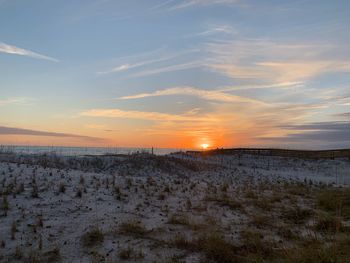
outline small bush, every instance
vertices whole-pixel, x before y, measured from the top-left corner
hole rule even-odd
[[[17,246],[15,250],[14,257],[15,259],[20,260],[22,259],[23,255],[23,253],[20,247]]]
[[[66,189],[66,187],[64,183],[60,183],[59,186],[59,193],[65,193]]]
[[[19,194],[24,192],[25,188],[24,189],[24,184],[22,183],[18,185],[16,189],[16,194]]]
[[[11,227],[11,239],[14,240],[15,240],[15,236],[17,231],[17,226],[15,221],[13,221]]]
[[[198,240],[199,248],[208,260],[216,262],[225,263],[234,263],[238,262],[237,257],[237,248],[233,245],[225,240],[224,237],[218,234],[210,234],[204,237],[203,237]]]
[[[120,201],[122,200],[122,196],[123,196],[119,187],[117,186],[115,186],[114,189],[114,195],[116,199],[116,200]]]
[[[76,193],[76,197],[81,198],[82,198],[82,189],[78,188]]]
[[[214,202],[218,203],[218,205],[227,207],[233,210],[239,210],[244,211],[244,208],[241,201],[232,197],[233,198],[231,198],[227,196],[220,197],[214,196],[208,196],[204,199],[207,201]]]
[[[342,222],[339,217],[334,216],[329,214],[320,214],[318,218],[317,219],[315,226],[315,229],[321,232],[328,233],[336,233],[342,230]]]
[[[326,189],[320,191],[317,196],[317,203],[319,208],[323,210],[331,213],[334,215],[342,216],[347,219],[350,219],[350,189]]]
[[[80,178],[79,183],[82,185],[84,185],[85,181],[84,177],[81,175]]]
[[[273,254],[273,243],[272,245],[270,241],[264,240],[262,235],[258,232],[254,232],[249,230],[246,230],[241,232],[241,240],[242,244],[240,248],[240,251],[245,254],[252,254],[258,257],[263,258],[267,258],[272,256]]]
[[[176,215],[174,214],[170,216],[168,220],[168,224],[181,225],[187,225],[189,224],[189,220],[187,216],[185,215]]]
[[[83,246],[86,247],[92,247],[103,242],[104,240],[104,236],[100,229],[96,227],[89,231],[85,233],[82,237]]]
[[[197,240],[192,240],[188,239],[182,234],[177,234],[174,239],[169,242],[172,245],[179,249],[190,251],[194,251],[198,250],[198,244]]]
[[[60,249],[57,247],[53,249],[45,252],[46,253],[43,253],[42,257],[44,260],[44,262],[56,262],[60,260]]]
[[[4,212],[4,214],[6,217],[9,209],[9,203],[6,195],[3,196],[2,205],[2,209]]]
[[[269,216],[261,214],[255,214],[251,216],[251,224],[255,225],[257,228],[261,228],[271,226],[271,222],[272,220]]]
[[[127,260],[130,259],[133,251],[132,252],[132,248],[128,247],[128,248],[120,250],[118,254],[119,258],[123,260]]]
[[[35,184],[32,185],[31,197],[34,198],[38,198],[39,196],[39,190],[37,185]]]
[[[345,263],[349,262],[350,254],[350,241],[348,237],[347,239],[334,242],[328,245],[323,244],[318,242],[303,244],[299,247],[292,248],[284,251],[283,255],[280,256],[286,260],[282,262],[315,263]]]
[[[119,258],[123,260],[127,260],[132,259],[136,261],[136,260],[144,258],[144,253],[140,250],[141,251],[136,251],[130,247],[128,247],[128,248],[120,250],[118,254]]]
[[[134,221],[132,222],[126,222],[121,224],[119,228],[119,233],[127,235],[143,235],[148,232],[147,231],[144,225],[138,222]]]
[[[303,209],[298,206],[295,207],[287,208],[282,209],[281,218],[295,224],[301,224],[303,223],[309,218],[313,215],[313,211],[309,209]]]

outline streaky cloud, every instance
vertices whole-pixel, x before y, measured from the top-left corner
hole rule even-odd
[[[350,120],[350,112],[346,112],[342,113],[334,114],[335,118],[336,117],[344,118]]]
[[[281,126],[281,128],[286,129],[288,133],[284,136],[278,137],[262,137],[257,139],[264,141],[270,141],[274,143],[290,143],[302,145],[307,143],[313,148],[321,148],[325,146],[329,147],[333,147],[342,148],[350,147],[350,122],[346,121],[342,122],[334,121],[327,122],[310,123],[295,125],[289,125]]]
[[[130,75],[130,77],[143,77],[153,75],[170,72],[186,70],[186,69],[190,69],[199,68],[203,67],[203,61],[199,60],[198,61],[194,61],[186,63],[170,65],[170,66],[159,67],[157,68],[146,70],[141,71]]]
[[[39,59],[46,60],[54,62],[59,62],[59,60],[45,55],[41,54],[25,49],[12,45],[7,44],[3,42],[0,42],[0,52],[4,53],[17,55],[31,57],[37,59]]]
[[[151,10],[155,10],[159,9],[163,7],[165,7],[172,3],[176,2],[178,0],[168,0],[163,2],[162,2],[153,6],[150,8],[148,9]]]
[[[303,87],[304,85],[304,83],[300,81],[295,81],[293,82],[283,82],[271,84],[249,85],[248,85],[228,86],[220,89],[220,91],[230,91],[241,90],[260,89],[288,89],[292,88]]]
[[[0,108],[1,106],[16,105],[31,105],[35,100],[34,98],[22,97],[14,97],[16,98],[11,98],[0,100]]]
[[[55,132],[41,131],[36,130],[28,129],[13,127],[0,126],[0,135],[23,135],[38,136],[59,137],[76,138],[80,138],[85,140],[104,141],[104,139],[96,137],[92,137],[88,136],[74,134],[64,133]]]
[[[120,97],[119,99],[126,100],[133,99],[137,99],[151,97],[165,96],[174,95],[181,95],[194,96],[203,99],[211,101],[215,101],[231,103],[249,103],[263,105],[267,105],[266,103],[261,101],[245,97],[234,95],[220,91],[212,90],[206,90],[193,87],[175,87],[167,89],[160,90],[150,93],[144,93],[127,96]]]
[[[152,64],[157,64],[175,59],[182,56],[186,54],[198,52],[198,49],[192,49],[176,52],[171,53],[163,52],[161,48],[157,50],[137,55],[133,55],[128,57],[121,58],[122,62],[124,59],[124,62],[119,65],[108,70],[97,72],[99,74],[107,74],[112,73],[123,72],[144,67],[154,65]],[[148,73],[148,70],[143,71]],[[142,73],[139,74],[142,75]]]
[[[317,42],[310,43],[310,42],[301,43],[290,41],[274,41],[267,39],[234,39],[217,41],[205,44],[204,49],[208,54],[207,67],[214,72],[222,74],[233,79],[240,79],[262,81],[271,83],[282,82],[304,82],[329,73],[336,73],[349,72],[350,64],[346,57],[329,57],[329,52],[346,52],[348,48],[333,44]]]
[[[137,119],[141,120],[158,121],[170,121],[177,122],[175,121],[189,122],[193,122],[204,121],[208,122],[213,121],[217,121],[217,119],[211,116],[207,115],[199,116],[191,111],[187,112],[183,114],[171,114],[158,112],[144,111],[129,111],[118,109],[90,109],[80,113],[81,116],[93,117],[116,118]]]
[[[118,72],[125,71],[136,68],[141,67],[152,64],[168,60],[172,58],[173,57],[164,57],[162,58],[150,60],[141,61],[136,63],[130,64],[123,64],[119,66],[115,67],[110,70],[99,72],[97,73],[99,74],[103,74],[114,73]]]
[[[199,6],[203,6],[218,5],[218,4],[225,5],[229,5],[236,4],[240,1],[236,0],[185,0],[177,4],[169,6],[168,7],[169,10],[176,10],[183,9],[191,7]]]

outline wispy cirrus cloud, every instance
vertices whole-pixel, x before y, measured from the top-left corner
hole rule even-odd
[[[163,73],[172,72],[190,69],[198,68],[202,68],[204,64],[205,63],[201,60],[194,60],[196,61],[192,61],[184,63],[180,63],[164,66],[159,66],[154,68],[148,69],[147,69],[131,74],[130,77],[141,77],[159,74]]]
[[[54,62],[59,62],[59,60],[52,57],[51,57],[41,54],[25,49],[12,45],[7,44],[2,42],[0,42],[0,52],[4,53],[17,55],[30,57],[32,58],[46,60]]]
[[[230,35],[239,33],[238,32],[237,29],[230,25],[218,25],[214,26],[211,26],[206,30],[199,33],[195,34],[195,36],[210,36],[216,34],[226,34]]]
[[[299,81],[296,81],[292,82],[281,82],[269,84],[262,84],[258,85],[258,84],[245,85],[229,86],[222,88],[218,89],[223,92],[226,91],[244,90],[257,89],[288,89],[302,87],[304,86],[303,82]]]
[[[346,72],[350,72],[350,61],[347,57],[336,59],[327,57],[327,53],[332,52],[336,52],[339,48],[337,45],[317,43],[278,42],[264,39],[255,39],[221,40],[220,39],[202,44],[197,48],[175,53],[159,51],[147,54],[145,58],[134,56],[124,59],[123,63],[109,70],[103,71],[98,73],[109,73],[124,72],[133,70],[129,77],[141,77],[158,74],[189,69],[196,68],[221,74],[233,79],[242,79],[274,85],[276,83],[301,83],[327,73]],[[233,34],[233,28],[225,25],[212,28],[198,34],[203,36],[218,33]],[[347,50],[342,47],[342,52]]]
[[[162,48],[156,50],[135,55],[125,57],[118,59],[122,62],[119,65],[107,70],[96,72],[99,74],[105,74],[123,72],[133,70],[138,72],[133,73],[132,77],[150,75],[170,71],[174,71],[178,68],[182,68],[187,69],[186,65],[188,64],[192,65],[195,62],[187,63],[178,63],[173,62],[177,59],[181,59],[185,55],[194,54],[200,50],[196,49],[191,49],[175,52],[169,51]]]
[[[257,100],[245,97],[235,95],[214,90],[206,90],[193,87],[175,87],[171,88],[160,90],[150,93],[144,93],[126,96],[118,98],[124,100],[133,99],[137,99],[149,97],[167,96],[172,95],[181,95],[194,96],[203,99],[211,101],[216,101],[230,103],[249,103],[267,106],[267,103]]]
[[[157,112],[139,111],[130,111],[118,109],[90,109],[80,113],[81,116],[95,117],[114,118],[119,118],[134,119],[154,121],[170,121],[174,122],[179,121],[185,122],[202,121],[210,122],[211,121],[217,121],[214,117],[207,115],[198,116],[195,112],[191,111],[180,114],[173,114]]]
[[[137,68],[153,64],[164,61],[174,58],[174,56],[167,56],[169,57],[164,57],[156,59],[146,60],[133,63],[129,64],[130,63],[120,65],[113,68],[109,70],[105,71],[98,72],[98,74],[103,74],[114,73],[123,71],[127,71],[131,69]]]
[[[29,105],[33,104],[33,102],[37,99],[25,97],[16,97],[14,98],[3,99],[1,100],[0,98],[0,106],[15,105]]]
[[[339,46],[334,44],[316,43],[279,42],[263,39],[242,39],[238,40],[232,40],[218,41],[205,44],[204,50],[208,53],[208,57],[206,66],[212,71],[223,74],[234,79],[245,79],[261,81],[269,83],[306,81],[326,73],[333,72],[346,72],[350,71],[350,58],[345,56],[338,59],[329,56],[328,53],[346,53],[347,48],[343,46]]]
[[[192,0],[172,1],[171,0],[163,3],[164,4],[159,4],[153,7],[152,10],[157,9],[176,10],[188,8],[198,6],[220,5],[231,5],[236,4],[240,1],[238,0]]]
[[[298,61],[272,61],[260,62],[245,66],[232,64],[212,64],[208,66],[215,71],[220,72],[230,77],[240,79],[261,79],[266,81],[283,82],[295,82],[308,80],[324,73],[331,72],[345,72],[350,71],[350,62],[328,61],[319,60],[311,61],[304,61],[300,60]]]
[[[173,4],[178,0],[166,0],[168,1],[163,1],[160,3],[153,6],[148,9],[151,11],[161,9],[161,8],[166,7],[169,5]]]

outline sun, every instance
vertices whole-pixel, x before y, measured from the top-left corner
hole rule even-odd
[[[202,144],[201,145],[202,149],[204,150],[208,149],[209,145],[209,144],[204,143]]]

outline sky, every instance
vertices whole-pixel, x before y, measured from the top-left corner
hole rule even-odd
[[[150,147],[179,148],[200,148],[204,143],[211,147],[268,147],[314,149],[345,148],[350,146],[350,1],[346,0],[169,0],[44,0],[0,0],[0,144],[13,145]]]

